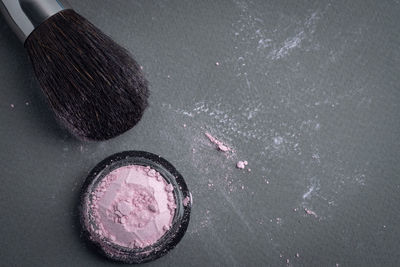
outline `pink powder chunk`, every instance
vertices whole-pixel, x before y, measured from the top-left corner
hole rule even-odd
[[[304,211],[309,215],[313,215],[311,216],[317,217],[317,214],[313,211],[309,209],[305,208]]]
[[[246,165],[247,167],[248,163],[247,161],[238,161],[236,165],[236,167],[240,169],[244,169],[245,167]]]
[[[153,244],[159,240],[171,226],[176,207],[175,199],[173,193],[173,186],[167,183],[165,179],[157,172],[148,166],[131,165],[121,167],[108,174],[97,186],[90,195],[88,205],[90,209],[88,213],[95,225],[95,232],[101,239],[105,238],[120,246],[132,248],[140,248]]]
[[[232,151],[232,149],[222,142],[218,140],[210,134],[209,133],[205,133],[206,137],[214,144],[216,145],[219,150],[223,152]]]

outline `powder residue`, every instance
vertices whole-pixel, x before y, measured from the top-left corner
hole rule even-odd
[[[174,187],[166,182],[160,173],[149,167],[134,165],[130,165],[121,167],[113,171],[103,178],[90,195],[90,209],[89,213],[92,217],[95,226],[92,225],[91,230],[97,234],[101,239],[105,238],[120,246],[132,248],[140,248],[151,245],[158,241],[170,227],[175,213],[176,205],[175,198],[173,193]]]
[[[217,146],[218,149],[223,152],[232,151],[232,149],[225,144],[214,137],[210,134],[209,133],[205,133],[205,134],[210,141]]]

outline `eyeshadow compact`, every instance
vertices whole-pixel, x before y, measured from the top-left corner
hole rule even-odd
[[[162,256],[175,247],[185,234],[189,223],[192,197],[182,176],[168,161],[152,153],[140,151],[125,151],[111,156],[102,161],[90,172],[83,185],[80,203],[80,218],[83,236],[104,255],[112,260],[128,263],[142,263],[154,260]]]

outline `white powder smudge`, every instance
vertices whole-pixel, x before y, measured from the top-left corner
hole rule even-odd
[[[309,202],[310,202],[313,195],[317,195],[317,191],[320,189],[319,182],[316,178],[317,177],[312,177],[310,180],[311,184],[308,188],[307,190],[302,196],[303,201],[301,205],[306,215],[310,215],[316,217],[314,218],[319,218],[321,219],[317,214],[312,208],[310,208]]]
[[[275,137],[274,140],[274,144],[277,145],[281,145],[283,142],[283,138],[279,136],[277,137]]]
[[[181,110],[177,111],[184,115],[189,117],[193,117],[195,116],[191,113],[184,110]]]
[[[303,200],[305,200],[310,199],[315,192],[315,191],[319,190],[319,184],[315,177],[312,177],[310,180],[311,184],[308,188],[308,189],[302,196]]]
[[[313,191],[314,191],[315,188],[313,184],[308,190],[307,192],[303,194],[302,198],[304,199],[308,199]]]
[[[271,46],[272,39],[266,38],[261,38],[258,42],[257,50],[259,50],[264,49]],[[258,32],[260,32],[259,29]]]
[[[280,59],[288,55],[294,49],[300,46],[302,42],[306,37],[304,31],[300,31],[300,32],[295,35],[295,36],[287,38],[284,42],[282,47],[279,48],[271,51],[267,58],[270,58],[276,60]]]

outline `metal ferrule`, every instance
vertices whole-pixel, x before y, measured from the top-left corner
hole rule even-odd
[[[20,40],[24,43],[25,41],[35,28],[52,16],[63,10],[71,8],[69,4],[64,0],[0,0],[0,9],[7,22],[16,34]]]

